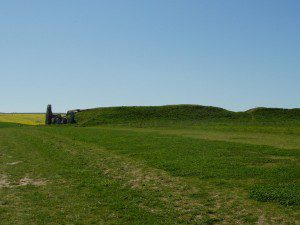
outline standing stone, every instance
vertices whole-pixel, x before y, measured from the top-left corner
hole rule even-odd
[[[50,125],[52,121],[51,122],[53,114],[52,112],[52,108],[50,104],[47,106],[47,108],[45,122],[46,125]]]
[[[67,112],[69,113],[69,122],[70,124],[74,124],[76,122],[75,119],[75,115],[74,111]]]

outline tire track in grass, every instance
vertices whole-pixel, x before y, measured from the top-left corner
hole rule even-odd
[[[168,214],[174,218],[174,223],[193,223],[197,224],[206,219],[205,210],[203,204],[190,196],[198,193],[197,189],[189,186],[184,181],[179,178],[173,177],[169,175],[165,171],[153,168],[147,167],[140,162],[135,161],[123,156],[112,153],[112,152],[89,143],[75,141],[69,138],[59,136],[40,131],[36,132],[35,136],[48,136],[50,141],[54,137],[56,142],[51,143],[58,148],[67,150],[72,155],[76,155],[82,157],[86,154],[95,159],[91,162],[97,168],[103,172],[103,174],[111,178],[119,181],[123,184],[123,188],[128,188],[141,191],[155,198],[158,202],[150,202],[146,199],[138,205],[140,208],[154,214],[161,216]]]
[[[162,222],[141,211],[133,212],[129,210],[135,210],[135,206],[116,205],[117,210],[110,208],[110,204],[118,204],[106,198],[97,202],[97,198],[106,194],[111,194],[117,186],[117,184],[104,177],[92,181],[99,182],[92,186],[88,183],[97,172],[94,173],[87,168],[78,163],[83,161],[70,158],[61,159],[61,156],[68,156],[64,153],[60,154],[53,148],[48,148],[47,144],[51,144],[54,148],[53,142],[49,142],[45,141],[44,137],[36,136],[29,130],[14,130],[6,131],[4,136],[0,132],[0,137],[5,137],[6,146],[10,153],[12,153],[10,159],[22,157],[24,164],[27,164],[26,170],[11,170],[12,167],[5,164],[4,172],[15,177],[28,172],[28,170],[37,174],[46,174],[47,179],[52,181],[50,185],[41,189],[38,187],[26,186],[15,188],[7,188],[0,194],[7,203],[3,212],[0,204],[0,220],[5,224],[108,224],[139,224],[137,217],[141,216],[146,223],[151,221],[156,224],[172,224],[162,220]],[[105,190],[99,192],[96,188],[101,188],[104,184],[110,184]],[[128,216],[122,214],[123,207],[130,211]],[[61,175],[59,179],[54,178],[61,173],[67,174],[68,171],[67,177]],[[132,217],[137,219],[132,223],[129,222],[132,212]],[[77,179],[78,183],[74,183],[74,178]],[[40,165],[44,160],[46,165]],[[1,148],[4,143],[0,140]],[[44,170],[53,170],[54,171],[46,172]],[[123,197],[121,192],[120,197],[122,201]],[[46,162],[45,157],[49,157]],[[54,168],[51,164],[55,164]],[[87,188],[90,188],[86,193]],[[112,196],[112,199],[117,198]]]

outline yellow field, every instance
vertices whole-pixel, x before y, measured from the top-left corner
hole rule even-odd
[[[44,124],[45,116],[44,114],[0,114],[0,122],[18,123],[20,124],[33,125],[39,125]]]

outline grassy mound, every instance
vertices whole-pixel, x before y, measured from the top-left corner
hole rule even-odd
[[[119,107],[106,107],[84,110],[76,114],[77,124],[90,126],[97,125],[115,124],[138,125],[136,124],[145,125],[156,125],[183,123],[188,123],[192,124],[204,121],[257,121],[259,122],[264,121],[271,121],[278,122],[295,120],[300,121],[300,109],[283,109],[261,108],[257,108],[243,112],[233,112],[217,107],[194,105],[169,105],[165,106],[141,106]]]
[[[250,114],[254,119],[259,120],[285,120],[300,120],[300,109],[298,108],[293,109],[273,108],[267,108],[259,107],[261,108],[256,108],[246,111],[246,113]]]
[[[151,124],[160,123],[158,124],[171,123],[192,121],[207,120],[217,120],[223,118],[230,119],[228,118],[236,117],[236,113],[228,111],[224,109],[215,107],[211,107],[195,105],[170,105],[166,106],[144,106],[122,107],[109,107],[90,109],[82,111],[76,114],[76,119],[79,124],[88,125],[115,124],[131,124],[146,123]]]

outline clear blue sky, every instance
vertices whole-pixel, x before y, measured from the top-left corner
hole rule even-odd
[[[8,0],[0,2],[0,111],[9,112],[44,112],[48,103],[52,103],[54,111],[63,111],[73,108],[88,108],[102,106],[133,105],[196,104],[217,106],[237,111],[259,106],[292,108],[300,106],[300,0],[294,0],[125,0],[53,0],[49,1],[33,0]]]

